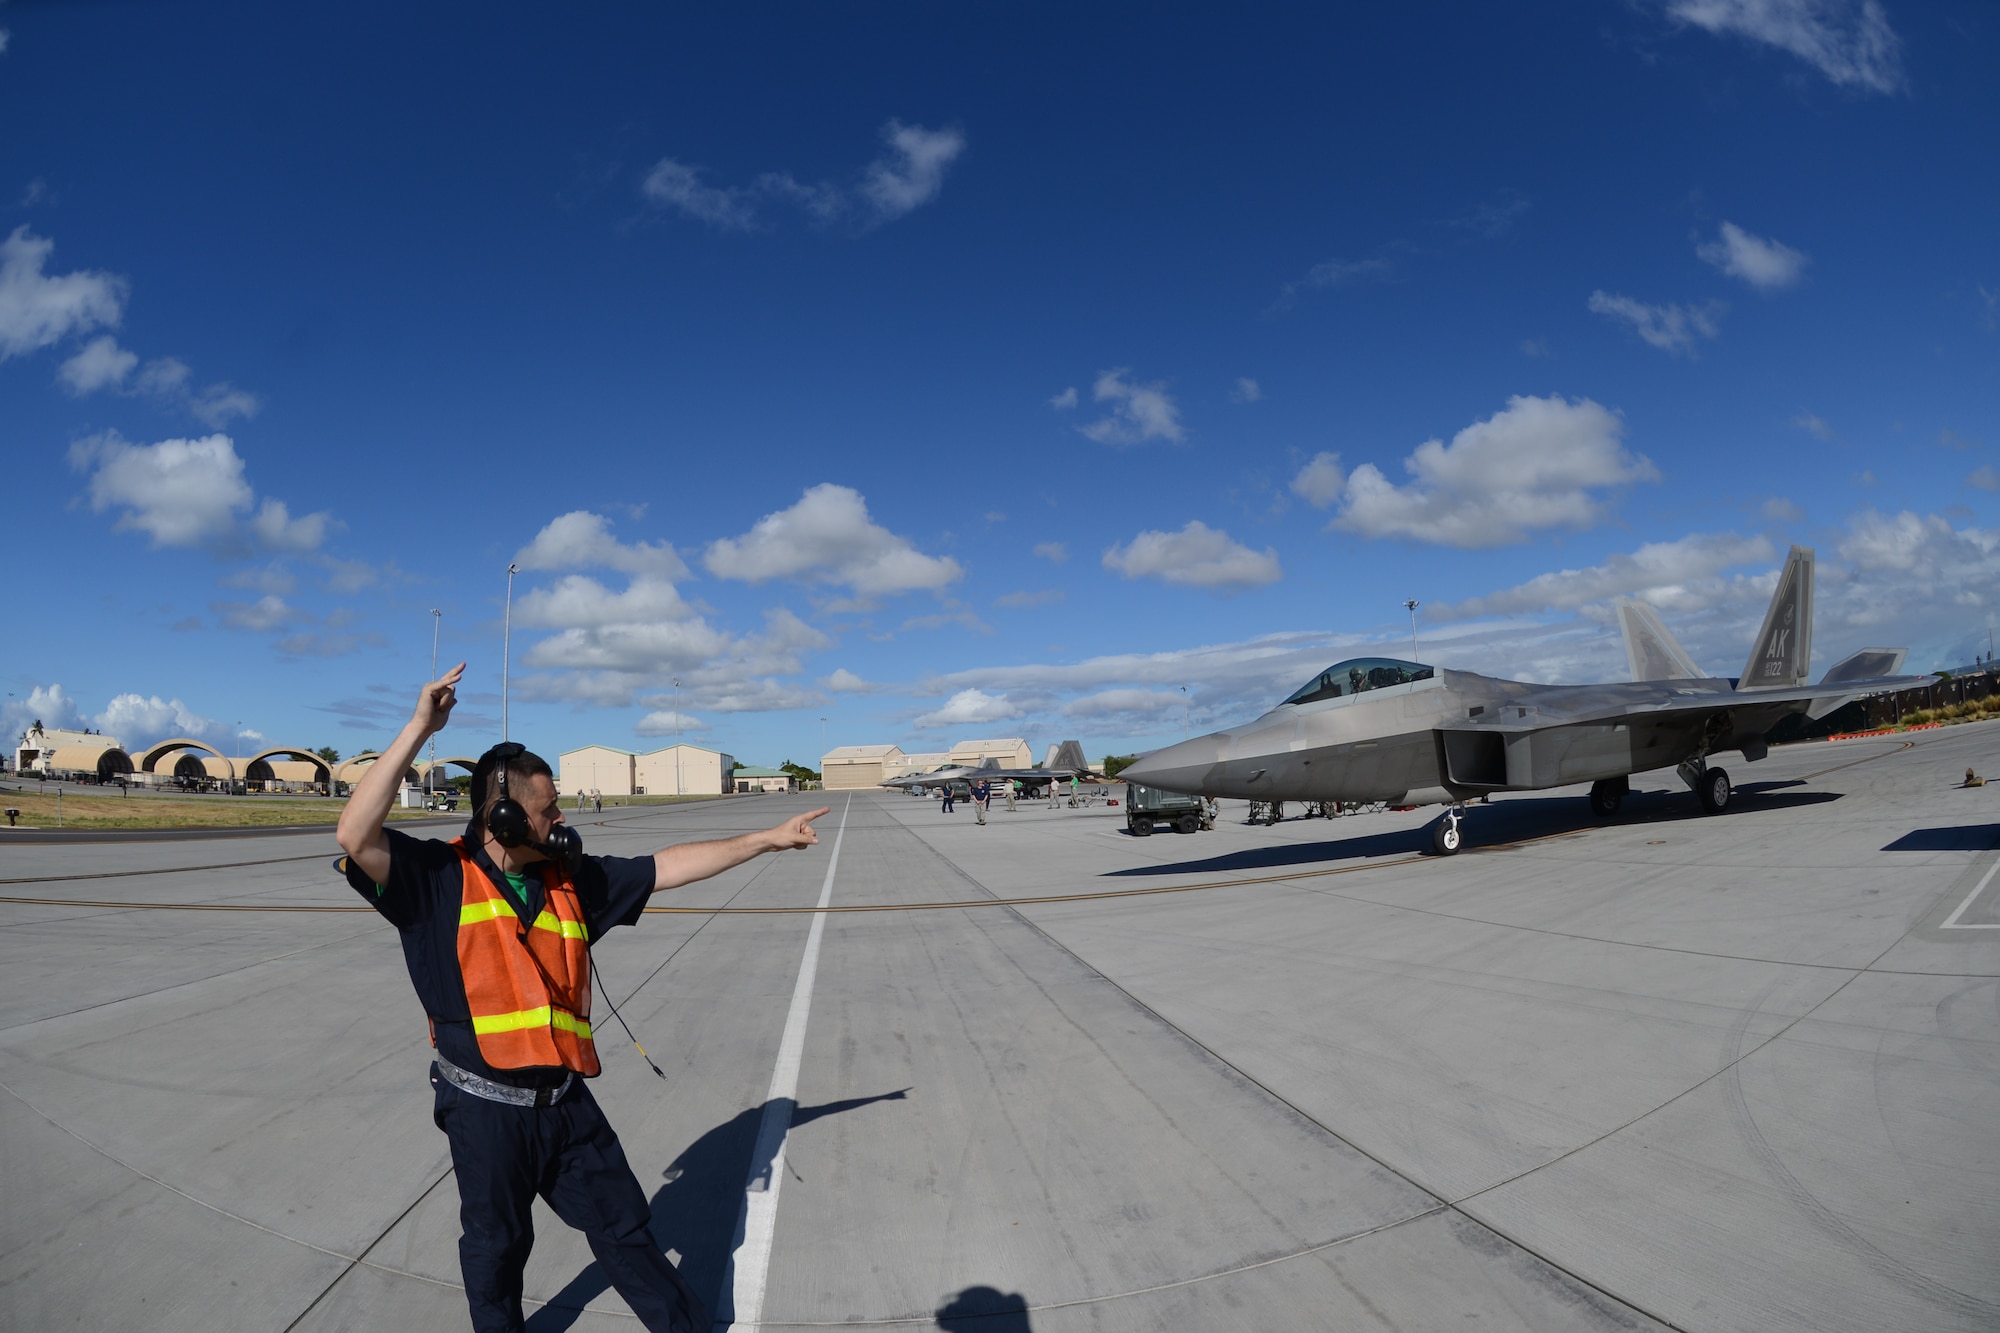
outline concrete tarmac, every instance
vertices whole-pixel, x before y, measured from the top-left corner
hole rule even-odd
[[[771,1328],[932,1327],[1002,1333],[1167,1329],[1952,1330],[2000,1329],[2000,787],[1958,789],[1965,768],[2000,771],[2000,723],[1784,750],[1732,770],[1738,802],[1710,818],[1671,774],[1643,775],[1617,821],[1592,821],[1580,789],[1499,799],[1470,811],[1469,851],[1450,859],[1418,854],[1432,810],[1248,827],[1234,805],[1214,833],[1130,838],[1116,809],[992,811],[988,826],[903,794],[833,793],[819,849],[770,857],[653,901],[662,909],[597,946],[604,985],[669,1078],[655,1079],[599,1001],[600,1099],[655,1205],[654,1232],[702,1294]],[[394,935],[333,873],[331,832],[251,839],[0,845],[0,1328],[325,1330],[465,1327],[455,1185],[431,1111],[426,1032]],[[541,1208],[527,1283],[534,1331],[636,1329],[576,1235]],[[767,825],[817,798],[771,796],[577,816],[590,851],[623,855]],[[741,1238],[747,1193],[775,1213],[766,1266]],[[811,931],[839,830],[832,908]]]

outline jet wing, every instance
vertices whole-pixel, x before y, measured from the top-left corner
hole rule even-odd
[[[1633,717],[1662,716],[1767,708],[1771,705],[1851,698],[1934,683],[1936,676],[1906,675],[1821,682],[1820,684],[1736,690],[1725,681],[1652,682],[1598,687],[1557,687],[1488,707],[1479,716],[1451,722],[1443,730],[1530,732],[1550,727],[1615,721]]]

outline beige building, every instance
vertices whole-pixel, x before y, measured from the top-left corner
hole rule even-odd
[[[48,772],[54,765],[56,751],[86,747],[98,753],[108,750],[123,750],[115,737],[80,730],[45,727],[38,721],[23,733],[17,744],[14,769],[19,773]],[[75,771],[95,770],[95,761],[81,767],[70,765]],[[69,759],[75,760],[80,757],[72,754]]]
[[[1019,738],[962,741],[954,745],[948,753],[948,763],[977,767],[989,759],[997,759],[1002,768],[1027,768],[1033,765],[1032,753],[1027,742]]]
[[[641,758],[632,752],[607,746],[591,745],[559,754],[557,766],[557,784],[559,793],[565,795],[586,795],[627,796],[635,794],[644,783],[636,774]]]
[[[837,747],[823,755],[821,764],[822,786],[824,790],[850,790],[872,788],[887,778],[898,776],[907,771],[905,753],[896,745],[861,745]]]
[[[735,760],[727,754],[684,743],[637,756],[636,762],[636,785],[639,793],[649,795],[718,795],[730,792]]]
[[[946,765],[949,761],[949,754],[945,752],[926,752],[922,753],[904,753],[899,772],[884,773],[885,778],[928,773]]]
[[[752,766],[738,766],[733,770],[732,779],[734,791],[739,794],[775,792],[787,792],[795,789],[796,783],[791,774],[781,770]]]

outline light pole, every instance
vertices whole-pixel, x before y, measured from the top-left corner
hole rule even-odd
[[[676,797],[682,796],[682,719],[680,703],[680,680],[675,676],[673,683],[675,694],[674,710],[676,726]]]
[[[430,741],[430,763],[426,773],[426,784],[427,806],[430,797],[434,796],[434,781],[436,758],[436,733],[433,731]],[[438,643],[441,624],[441,610],[433,608],[431,612],[434,618],[433,655],[430,679],[435,680],[437,676]]]
[[[1178,688],[1183,695],[1184,713],[1184,739],[1191,737],[1190,709],[1190,699],[1187,685],[1183,685]]]
[[[826,750],[826,728],[827,718],[821,717],[819,721],[822,728],[822,760]]]
[[[1413,598],[1406,601],[1404,605],[1410,611],[1412,630],[1412,660],[1416,661],[1418,654],[1418,648],[1416,612],[1421,602]]]
[[[514,577],[518,571],[517,565],[511,562],[507,568],[508,579],[505,612],[503,620],[503,743],[510,738],[509,722],[508,675],[511,629],[511,593]]]

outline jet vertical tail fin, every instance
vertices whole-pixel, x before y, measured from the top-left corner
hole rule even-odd
[[[1616,604],[1632,679],[1640,681],[1702,678],[1704,674],[1661,621],[1656,610],[1644,602],[1626,599]]]
[[[1814,550],[1793,545],[1778,581],[1776,591],[1737,686],[1739,690],[1798,687],[1808,683],[1812,633]]]
[[[1075,740],[1065,740],[1055,748],[1052,758],[1044,767],[1054,769],[1073,769],[1085,772],[1089,771],[1090,767],[1079,741]]]

